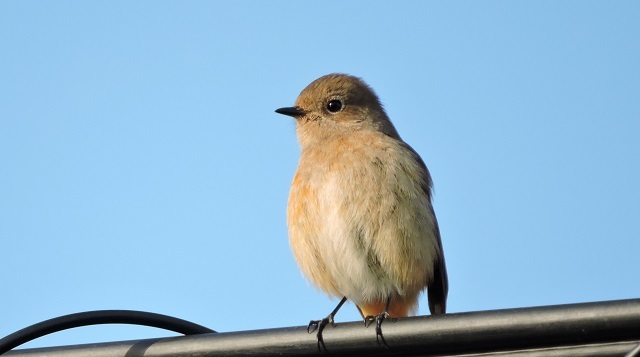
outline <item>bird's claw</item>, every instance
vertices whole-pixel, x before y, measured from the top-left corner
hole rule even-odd
[[[369,315],[364,318],[364,323],[365,327],[367,327],[374,321],[376,321],[376,315]]]
[[[388,318],[390,318],[390,316],[388,312],[385,311],[377,315],[369,315],[364,318],[364,323],[367,328],[371,323],[376,322],[376,339],[379,345],[382,345],[387,348],[389,348],[383,335],[381,327],[383,322]],[[391,318],[394,322],[397,319]],[[382,340],[382,344],[381,343]]]
[[[329,352],[328,351],[324,342],[323,335],[323,331],[327,324],[329,324],[333,327],[335,327],[334,317],[343,304],[347,301],[347,297],[343,297],[334,310],[326,317],[320,320],[311,320],[307,327],[307,331],[309,334],[317,330],[317,335],[316,333],[317,341],[317,345],[319,352],[325,351]]]
[[[308,325],[307,328],[307,332],[310,334],[316,330],[322,320],[311,320]]]
[[[310,334],[317,330],[317,335],[316,333],[318,349],[321,353],[323,349],[327,351],[322,334],[325,327],[329,324],[333,327],[335,327],[334,317],[330,315],[320,320],[311,320],[307,328],[307,332]]]

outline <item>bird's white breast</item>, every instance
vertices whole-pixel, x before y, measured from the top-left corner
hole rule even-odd
[[[360,133],[355,135],[328,142],[324,146],[304,149],[289,198],[288,219],[291,245],[299,265],[312,283],[329,294],[339,297],[346,296],[356,303],[366,301],[382,301],[392,294],[418,294],[432,277],[432,266],[438,250],[434,229],[435,220],[422,184],[424,172],[409,150],[394,139],[379,133]]]

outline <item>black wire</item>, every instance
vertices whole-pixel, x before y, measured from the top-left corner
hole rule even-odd
[[[148,326],[176,332],[181,334],[188,335],[210,333],[217,333],[215,331],[203,326],[184,320],[169,316],[141,311],[123,310],[97,310],[66,315],[40,322],[15,332],[1,339],[0,340],[0,355],[22,344],[52,333],[68,329],[85,326],[103,324],[126,324]]]

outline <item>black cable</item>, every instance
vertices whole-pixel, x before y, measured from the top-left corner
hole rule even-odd
[[[217,333],[215,331],[203,326],[188,321],[165,315],[146,312],[142,311],[122,310],[97,310],[66,315],[40,322],[15,332],[1,339],[0,340],[0,355],[18,346],[46,335],[68,329],[85,326],[103,324],[126,324],[148,326],[176,332],[181,334],[188,335],[210,333]]]

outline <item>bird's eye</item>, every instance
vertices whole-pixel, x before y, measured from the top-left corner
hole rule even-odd
[[[343,105],[341,101],[336,99],[329,101],[327,105],[327,110],[332,113],[336,113],[340,111],[343,107]]]

